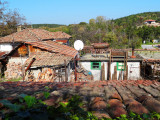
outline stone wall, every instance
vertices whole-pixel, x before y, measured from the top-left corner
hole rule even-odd
[[[15,58],[10,58],[6,66],[7,68],[5,72],[5,78],[8,79],[16,79],[24,77],[22,75],[22,67],[24,63],[27,58],[13,57]]]
[[[7,70],[5,72],[5,78],[8,79],[12,79],[21,78],[22,76],[22,64],[20,63],[11,62],[7,64]]]

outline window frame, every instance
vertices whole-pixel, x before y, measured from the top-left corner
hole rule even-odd
[[[123,62],[117,62],[117,71],[124,71],[126,67],[125,66]],[[123,69],[119,69],[119,66],[123,66]],[[119,64],[123,64],[124,65],[119,65]]]
[[[101,62],[91,62],[91,70],[101,70]],[[100,64],[99,65],[98,64],[99,68],[93,68],[94,65],[92,64],[96,63]]]

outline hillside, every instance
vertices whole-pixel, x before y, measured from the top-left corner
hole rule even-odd
[[[115,23],[115,24],[120,26],[123,25],[123,26],[129,24],[133,26],[137,25],[141,25],[145,20],[149,19],[153,19],[157,21],[158,22],[160,22],[160,12],[145,12],[143,13],[135,14],[120,18],[113,20]]]
[[[59,25],[54,25],[46,26],[49,24],[41,24],[33,25],[34,29],[36,27],[42,27],[47,30],[52,32],[61,31],[62,31],[71,35],[72,37],[70,40],[70,45],[73,45],[74,41],[78,39],[84,40],[83,41],[85,45],[91,45],[92,43],[101,42],[106,42],[110,44],[110,47],[118,49],[123,48],[130,48],[135,45],[135,48],[140,48],[143,41],[149,42],[154,39],[160,39],[160,27],[148,27],[150,26],[136,27],[143,25],[144,21],[148,19],[153,19],[157,21],[155,22],[160,22],[160,12],[144,12],[146,13],[141,13],[124,17],[118,19],[112,20],[108,20],[104,17],[102,16],[98,16],[94,19],[90,19],[88,23],[82,22],[78,24],[74,24],[66,26]]]
[[[32,27],[35,28],[46,27],[50,28],[54,28],[62,26],[63,26],[65,25],[55,24],[32,24]]]

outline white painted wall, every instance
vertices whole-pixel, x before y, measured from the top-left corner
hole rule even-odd
[[[13,50],[12,44],[11,46],[9,43],[4,43],[6,44],[1,44],[0,47],[0,51],[7,52],[11,52],[9,51]]]
[[[137,80],[141,78],[140,75],[140,62],[127,62],[128,68],[128,79],[131,80]],[[114,66],[118,65],[117,64],[117,62],[113,62],[112,64],[111,62],[111,77],[112,79],[112,75],[114,74]],[[121,71],[117,71],[117,78],[118,80]],[[122,74],[124,74],[124,71],[122,71]],[[122,78],[123,80],[123,77]]]
[[[86,70],[90,71],[91,72],[93,76],[93,80],[97,81],[95,80],[101,80],[101,70],[92,70],[91,67],[91,62],[81,62],[81,66]],[[101,67],[104,63],[105,69],[105,78],[107,81],[107,72],[108,68],[107,70],[108,67],[107,62],[101,62]],[[95,60],[95,62],[96,62],[96,61]]]
[[[137,80],[141,78],[140,73],[140,62],[128,62],[128,79],[131,80]]]

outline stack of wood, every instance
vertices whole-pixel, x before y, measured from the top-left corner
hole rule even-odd
[[[40,71],[36,80],[37,81],[53,81],[54,76],[55,78],[54,70],[49,68],[43,68],[41,73]]]
[[[8,79],[15,79],[23,77],[22,76],[22,64],[19,62],[20,63],[10,62],[7,64],[7,70],[5,72],[5,78]]]

